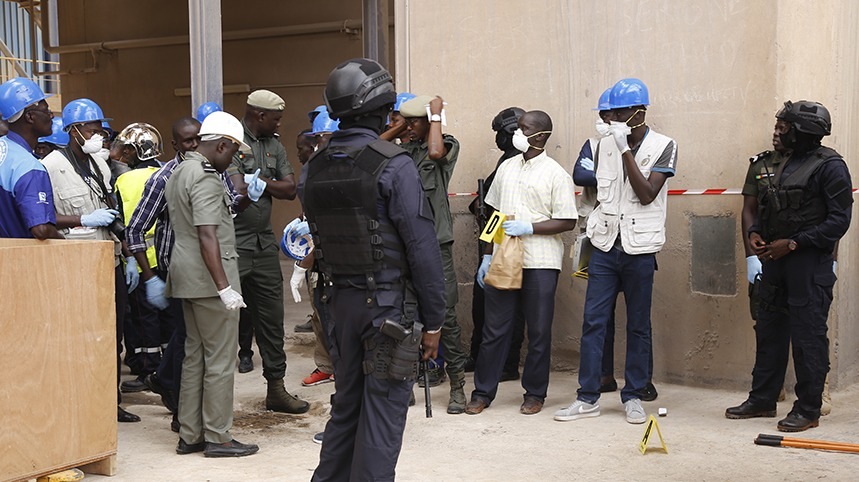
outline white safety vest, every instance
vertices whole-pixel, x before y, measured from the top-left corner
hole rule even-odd
[[[624,252],[633,255],[655,253],[659,251],[665,242],[665,228],[668,184],[667,179],[652,203],[645,205],[641,204],[628,179],[624,179],[622,158],[613,138],[609,136],[599,142],[599,157],[596,168],[597,188],[597,206],[588,218],[587,233],[592,245],[602,251],[607,252],[611,249],[619,234]],[[671,141],[669,137],[656,133],[651,129],[642,142],[635,157],[636,164],[645,178],[649,177],[651,169]]]

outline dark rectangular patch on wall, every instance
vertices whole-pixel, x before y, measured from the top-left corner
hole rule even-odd
[[[693,291],[705,294],[731,296],[737,294],[736,265],[736,221],[734,217],[724,216],[692,216],[690,225],[692,250],[691,263],[691,286]]]

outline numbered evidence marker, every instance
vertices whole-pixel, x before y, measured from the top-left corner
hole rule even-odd
[[[479,238],[482,241],[486,243],[492,242],[499,244],[503,241],[504,231],[502,224],[506,219],[506,215],[495,210],[488,220],[482,233]]]
[[[647,446],[650,438],[652,434],[654,427],[658,435],[662,448],[667,454],[668,452],[667,447],[662,436],[661,431],[658,425],[656,418],[651,414],[647,422],[645,432],[639,446],[639,450],[643,455],[647,450]]]

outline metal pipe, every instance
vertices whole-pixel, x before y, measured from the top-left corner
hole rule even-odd
[[[289,36],[328,33],[336,32],[355,33],[362,29],[362,22],[358,20],[347,19],[342,21],[326,22],[300,25],[253,29],[238,30],[229,32],[224,32],[222,36],[223,41],[236,41]],[[189,35],[165,36],[164,37],[85,43],[60,46],[42,46],[47,52],[54,54],[80,53],[89,51],[116,50],[179,45],[185,45],[189,43]]]

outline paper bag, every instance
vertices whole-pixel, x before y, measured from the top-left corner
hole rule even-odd
[[[520,238],[505,235],[503,240],[499,247],[495,248],[490,266],[487,274],[484,279],[485,283],[499,290],[514,290],[521,289],[522,285],[522,274],[524,255],[524,247]]]

